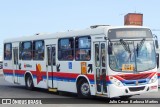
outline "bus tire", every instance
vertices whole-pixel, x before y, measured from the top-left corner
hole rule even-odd
[[[33,80],[31,76],[32,75],[27,75],[25,79],[25,85],[28,90],[33,90],[34,88]]]
[[[91,94],[90,93],[90,87],[88,82],[86,82],[88,81],[84,79],[80,79],[78,82],[77,87],[78,97],[83,98],[90,98]]]

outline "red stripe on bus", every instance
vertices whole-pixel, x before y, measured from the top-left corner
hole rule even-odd
[[[47,76],[47,72],[43,71],[42,71],[39,73],[43,76]],[[31,75],[37,75],[37,71],[29,71],[33,74]]]
[[[116,76],[112,76],[121,81],[125,80],[125,79],[118,75],[114,75]],[[125,76],[127,76],[126,74]]]
[[[140,79],[151,78],[158,72],[149,72],[151,73],[146,73],[132,74],[118,75],[112,76],[114,77],[121,81],[126,80],[135,80]]]
[[[80,74],[69,73],[57,72],[53,72],[53,76],[67,78],[75,78]],[[49,76],[52,76],[52,72],[49,72]]]
[[[13,70],[7,69],[3,69],[3,72],[6,73],[13,73]]]
[[[160,76],[160,73],[158,73],[158,76]]]
[[[67,78],[77,78],[79,74],[80,75],[81,74],[71,73],[57,72],[53,72],[53,76]],[[15,73],[19,74],[24,75],[26,71],[24,70],[15,70]],[[86,74],[86,76],[87,76],[89,80],[94,80],[94,75],[92,74]],[[9,69],[3,69],[3,72],[6,73],[12,73],[13,75],[13,70]],[[45,76],[47,76],[47,72],[44,71],[40,73],[40,75]],[[37,72],[35,71],[31,71],[32,75],[37,75]],[[52,76],[52,72],[50,72],[49,71],[48,76]]]
[[[24,75],[26,71],[22,70],[15,70],[15,73],[18,74]]]
[[[157,72],[153,72],[148,78],[152,78]]]

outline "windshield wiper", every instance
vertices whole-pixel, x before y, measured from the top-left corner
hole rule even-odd
[[[122,39],[120,39],[120,42],[124,48],[128,53],[131,53],[131,51],[128,43],[127,43]]]
[[[129,54],[129,57],[128,57],[131,61],[131,52],[130,48],[129,43],[126,42],[122,39],[120,39],[120,42],[124,48]]]
[[[139,52],[139,49],[140,51],[145,41],[144,37],[139,44],[137,42],[137,47],[136,52],[137,50],[137,56]]]

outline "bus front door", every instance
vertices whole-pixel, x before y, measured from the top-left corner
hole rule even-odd
[[[47,48],[47,74],[48,88],[50,89],[58,87],[57,86],[56,81],[54,81],[54,72],[56,72],[56,45],[48,45]]]
[[[18,83],[20,81],[18,80],[19,78],[18,79],[19,75],[17,73],[19,69],[18,60],[18,47],[14,47],[13,50],[13,64],[14,66],[13,71],[14,79],[14,83]]]
[[[107,73],[106,70],[106,61],[107,63],[106,57],[107,53],[106,55],[106,42],[95,42],[94,45],[94,51],[95,55],[94,53],[95,57],[94,55],[95,61],[95,69],[94,67],[95,74],[94,72],[95,76],[95,80],[96,90],[96,94],[102,94],[100,95],[105,94],[103,95],[107,94],[107,88],[106,73]]]

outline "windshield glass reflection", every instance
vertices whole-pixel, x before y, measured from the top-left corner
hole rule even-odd
[[[141,72],[139,71],[144,71],[152,69],[156,66],[155,52],[154,48],[153,41],[146,41],[142,40],[144,41],[120,41],[112,42],[113,46],[112,50],[112,54],[108,56],[110,57],[109,58],[110,68],[115,71],[136,71]]]

